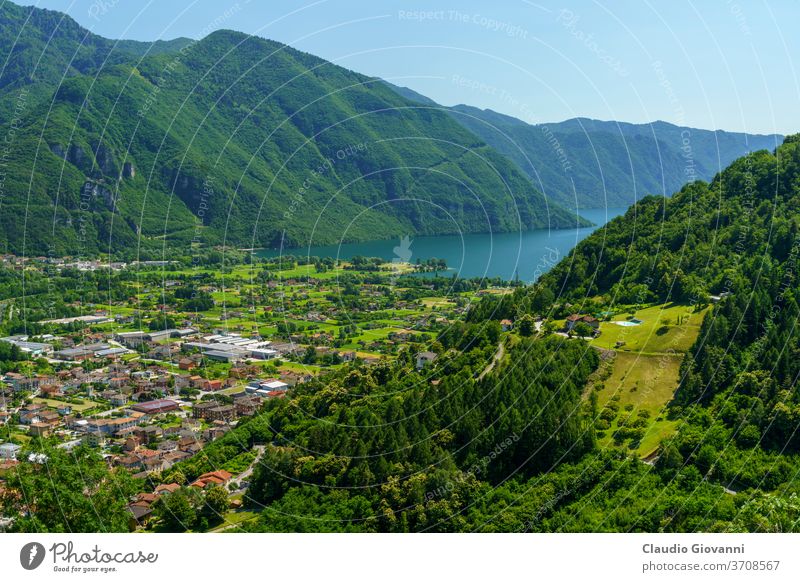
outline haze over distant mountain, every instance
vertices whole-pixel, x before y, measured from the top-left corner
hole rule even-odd
[[[190,243],[248,246],[320,244],[417,234],[501,231],[548,227],[569,227],[587,222],[548,202],[515,165],[456,122],[445,112],[421,109],[380,82],[276,42],[222,29],[199,41],[184,39],[157,43],[117,42],[94,35],[61,13],[4,3],[0,8],[0,49],[6,60],[0,72],[0,110],[14,145],[5,151],[0,222],[0,251],[63,254],[187,248]]]
[[[455,120],[512,160],[550,200],[571,209],[628,206],[648,194],[670,195],[692,179],[708,181],[733,161],[749,152],[765,149],[772,151],[784,140],[782,135],[762,135],[688,128],[661,121],[642,124],[574,118],[562,122],[533,125],[511,116],[466,105],[457,105],[448,109]],[[432,107],[438,106],[434,101],[408,88],[391,86],[400,94],[407,98]]]

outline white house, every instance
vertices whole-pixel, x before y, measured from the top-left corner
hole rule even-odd
[[[18,455],[22,448],[21,446],[13,443],[4,443],[0,445],[0,459],[9,460],[16,459]]]
[[[245,390],[248,394],[253,394],[261,396],[265,396],[270,392],[283,392],[289,389],[289,385],[286,383],[276,379],[268,379],[266,380],[255,380],[250,382],[247,386]]]

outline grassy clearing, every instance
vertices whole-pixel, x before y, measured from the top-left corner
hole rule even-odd
[[[622,447],[645,457],[655,451],[664,438],[675,432],[678,421],[666,419],[666,407],[673,397],[679,381],[680,367],[684,355],[697,339],[702,321],[709,308],[696,311],[692,306],[668,304],[652,306],[632,312],[616,314],[610,321],[600,323],[601,335],[591,341],[593,346],[611,351],[612,356],[604,361],[588,388],[597,394],[600,417],[597,424],[599,447]],[[617,326],[614,321],[624,321],[634,317],[641,321],[640,326]]]
[[[238,525],[247,521],[257,518],[259,514],[255,512],[243,510],[241,511],[236,511],[226,514],[224,521],[219,525],[209,530],[209,533],[216,532],[228,527]]]
[[[455,304],[450,297],[425,297],[420,299],[426,308],[431,309],[442,307],[447,307],[452,306]]]
[[[644,457],[657,448],[661,440],[674,432],[677,422],[666,418],[665,407],[671,400],[677,387],[682,355],[645,355],[617,352],[616,356],[602,365],[611,367],[610,375],[603,381],[595,382],[591,388],[597,392],[599,409],[615,410],[616,414],[598,440],[599,447],[628,446]],[[614,434],[624,426],[633,426],[639,418],[643,418],[641,437],[615,441]]]
[[[632,316],[630,313],[622,313],[613,317],[611,321],[605,321],[600,324],[601,335],[592,341],[592,345],[606,349],[615,349],[625,352],[648,354],[677,353],[685,353],[695,341],[707,309],[695,311],[692,306],[670,304],[647,307],[636,311],[634,317],[642,322],[640,325],[626,327],[618,325],[614,322],[624,321]]]
[[[281,365],[281,370],[287,370],[307,374],[317,375],[325,369],[320,366],[289,361],[284,361]]]
[[[58,408],[65,405],[71,406],[74,411],[81,412],[98,406],[98,403],[89,401],[84,401],[83,404],[72,404],[68,402],[59,400],[38,397],[33,399],[33,403],[43,403],[52,408]]]

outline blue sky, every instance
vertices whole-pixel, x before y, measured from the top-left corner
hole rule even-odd
[[[800,3],[793,0],[754,1],[738,0],[695,1],[536,2],[524,0],[390,1],[321,0],[313,2],[278,0],[38,0],[37,6],[65,11],[88,29],[107,37],[152,40],[188,36],[196,39],[217,28],[229,28],[277,40],[368,75],[379,76],[422,93],[445,105],[464,103],[507,113],[534,123],[560,120],[577,116],[635,122],[662,120],[695,127],[757,133],[790,133],[800,131],[800,81],[794,57],[800,54],[800,37],[795,32],[800,19]]]

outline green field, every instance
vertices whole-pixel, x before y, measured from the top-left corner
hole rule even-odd
[[[678,385],[681,364],[684,355],[696,340],[707,309],[695,311],[692,306],[667,304],[648,307],[631,312],[619,313],[600,324],[600,335],[591,341],[591,345],[607,351],[605,359],[588,389],[596,391],[601,417],[598,442],[601,447],[622,446],[644,457],[656,451],[661,441],[676,430],[678,421],[666,419],[666,407],[671,400]],[[634,317],[642,322],[639,326],[619,326],[613,322],[629,320]],[[619,436],[629,429],[637,429],[636,436],[614,439],[616,432]]]
[[[624,327],[614,323],[631,318],[631,313],[621,313],[613,316],[611,321],[600,322],[600,335],[591,342],[594,346],[606,349],[615,349],[625,352],[648,354],[656,354],[685,353],[694,342],[707,309],[696,311],[692,306],[684,305],[671,304],[652,306],[636,311],[634,317],[642,322],[640,325]]]
[[[614,400],[619,408],[618,413],[597,443],[602,447],[614,446],[613,434],[623,423],[624,419],[630,415],[634,417],[641,411],[646,411],[648,416],[644,434],[635,448],[640,455],[646,456],[657,448],[662,439],[673,433],[678,422],[666,419],[665,407],[672,398],[677,385],[682,355],[643,355],[618,352],[613,360],[602,364],[611,366],[611,374],[606,380],[592,385],[598,396],[598,406],[601,410]],[[630,412],[624,409],[632,406]]]
[[[75,412],[83,412],[94,407],[98,406],[98,403],[84,400],[83,404],[79,405],[60,400],[58,400],[38,397],[33,399],[33,403],[43,403],[52,408],[57,408],[63,405],[70,405]]]
[[[444,307],[451,307],[455,305],[455,304],[450,297],[425,297],[421,299],[424,306],[429,309],[434,309]]]
[[[226,514],[223,522],[219,525],[207,531],[211,533],[220,531],[229,527],[228,531],[235,531],[236,527],[231,527],[256,518],[261,514],[253,511],[241,510],[239,511],[233,511]]]

